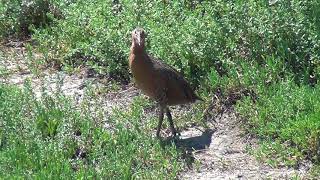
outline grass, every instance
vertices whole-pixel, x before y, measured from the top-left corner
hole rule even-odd
[[[238,110],[248,121],[249,130],[267,143],[263,143],[262,150],[268,151],[269,155],[274,156],[278,158],[287,160],[289,164],[294,165],[301,160],[306,159],[310,159],[316,162],[319,162],[319,147],[320,127],[319,114],[320,110],[319,97],[320,88],[318,84],[314,87],[302,86],[297,86],[292,79],[280,83],[272,84],[267,87],[259,88],[259,99],[255,102],[248,98],[238,103]]]
[[[246,131],[260,140],[260,147],[254,152],[257,158],[272,165],[298,166],[300,162],[307,159],[313,161],[315,169],[311,172],[316,175],[319,171],[320,131],[319,117],[320,35],[320,13],[318,0],[278,1],[271,3],[267,1],[195,1],[151,1],[147,0],[123,1],[90,0],[86,1],[42,0],[32,0],[29,6],[20,0],[0,1],[0,41],[4,42],[14,38],[32,38],[27,45],[29,64],[33,72],[39,72],[38,67],[48,64],[69,72],[85,66],[118,82],[130,82],[130,75],[127,70],[127,59],[130,46],[130,33],[137,25],[142,27],[148,32],[147,43],[148,51],[178,69],[198,90],[207,103],[219,92],[222,98],[230,100],[229,95],[235,95],[235,99],[227,103],[238,101],[235,109],[244,120]],[[117,110],[108,118],[114,129],[110,130],[103,129],[103,110],[85,103],[78,110],[62,96],[53,97],[43,96],[41,100],[35,100],[29,91],[1,85],[4,101],[0,102],[5,111],[1,111],[7,129],[2,131],[2,144],[11,138],[14,143],[2,145],[1,158],[5,157],[2,172],[10,171],[15,176],[49,174],[49,170],[43,167],[57,168],[52,173],[64,172],[68,175],[99,177],[128,177],[146,178],[156,175],[160,178],[169,172],[170,177],[175,177],[181,166],[177,149],[171,146],[161,149],[159,144],[149,135],[156,122],[150,121],[144,122],[141,106],[151,106],[145,100],[137,98],[129,111]],[[189,123],[203,124],[201,110],[206,109],[205,104],[200,104],[176,120],[179,127],[188,126],[184,119],[190,119]],[[0,67],[0,76],[5,77],[10,72],[4,67]],[[41,53],[41,59],[37,60],[30,51]],[[54,158],[47,157],[45,153],[52,153]],[[106,149],[98,148],[99,141]],[[23,134],[16,135],[14,129]],[[76,132],[81,132],[81,136],[75,136]],[[118,155],[115,160],[111,152]],[[27,165],[16,162],[25,161]],[[144,162],[144,158],[151,161]]]
[[[273,6],[264,1],[259,2],[251,1],[194,1],[168,2],[159,0],[155,1],[122,1],[118,3],[104,0],[68,2],[61,0],[52,0],[48,1],[34,0],[32,5],[25,10],[28,15],[18,13],[26,7],[18,0],[13,4],[2,2],[2,7],[0,14],[4,14],[0,20],[1,29],[7,29],[13,27],[13,35],[19,36],[21,21],[25,22],[39,51],[43,53],[47,63],[53,63],[67,69],[85,64],[101,74],[105,74],[121,81],[128,81],[129,77],[127,69],[127,59],[130,46],[130,33],[137,25],[145,28],[148,34],[147,47],[150,52],[178,69],[196,86],[202,85],[202,79],[208,75],[212,68],[216,69],[221,76],[228,75],[228,67],[240,58],[247,62],[256,62],[264,64],[269,55],[283,59],[286,63],[286,71],[293,72],[297,83],[304,83],[308,81],[310,75],[314,76],[319,73],[319,65],[316,61],[320,58],[319,49],[319,23],[320,13],[315,7],[319,7],[319,2],[315,0],[309,1],[277,1]],[[34,7],[46,6],[48,2],[50,8],[42,8],[42,14],[46,14],[46,18],[39,18],[33,13],[40,10]],[[4,37],[8,36],[5,32],[1,33]],[[57,10],[61,16],[55,15]],[[12,16],[3,16],[7,14]]]
[[[128,111],[115,110],[110,117],[99,116],[100,109],[98,103],[94,107],[88,102],[83,102],[80,109],[75,107],[69,99],[59,94],[52,96],[44,95],[39,99],[35,99],[28,83],[23,90],[13,86],[0,84],[0,116],[1,120],[0,143],[0,177],[5,178],[34,178],[38,179],[47,178],[82,178],[135,179],[174,179],[183,166],[179,151],[174,145],[162,146],[158,140],[151,136],[153,130],[147,122],[141,121],[142,107],[138,101],[133,103]],[[110,129],[104,128],[107,122]],[[95,112],[89,112],[93,107]]]

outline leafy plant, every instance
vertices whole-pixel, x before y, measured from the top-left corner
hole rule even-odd
[[[23,0],[0,0],[0,37],[5,37],[13,35],[17,37],[22,37],[26,36],[30,34],[32,28],[38,28],[42,27],[43,28],[52,22],[52,18],[56,17],[57,18],[61,18],[62,16],[61,12],[56,5],[60,1],[50,0],[33,0],[29,1]]]
[[[319,157],[319,131],[320,127],[319,114],[320,106],[318,96],[319,98],[319,86],[312,87],[304,86],[298,86],[289,80],[287,81],[271,85],[267,87],[265,86],[259,89],[259,97],[258,101],[254,103],[248,98],[239,103],[237,107],[238,111],[248,120],[249,127],[248,130],[253,133],[258,135],[261,139],[274,140],[284,143],[283,146],[293,147],[295,148],[283,148],[290,153],[285,154],[292,158],[295,156],[301,159],[307,158],[318,161]],[[298,162],[300,160],[296,158],[294,162]]]
[[[141,122],[143,102],[136,102],[128,109],[115,111],[108,122],[113,129],[106,129],[103,124],[105,117],[98,118],[94,114],[102,107],[96,102],[94,106],[84,101],[80,108],[75,108],[69,99],[57,92],[54,96],[44,94],[36,100],[28,82],[23,91],[17,87],[0,84],[0,176],[4,178],[70,178],[74,177],[83,178],[100,178],[115,179],[122,178],[151,179],[158,178],[175,179],[183,166],[179,150],[173,145],[162,146],[158,140],[150,136],[152,130],[148,122]],[[96,112],[89,112],[93,107]]]

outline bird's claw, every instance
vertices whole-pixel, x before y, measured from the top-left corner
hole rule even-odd
[[[180,137],[182,135],[180,134],[182,133],[176,131],[172,132],[174,138],[175,137]]]

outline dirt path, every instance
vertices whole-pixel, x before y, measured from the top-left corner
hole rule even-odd
[[[178,146],[184,146],[188,148],[192,158],[194,158],[193,162],[180,176],[181,179],[288,179],[296,177],[305,177],[311,165],[308,163],[299,167],[299,169],[285,168],[272,168],[267,165],[259,163],[254,157],[247,152],[247,147],[256,146],[255,140],[245,136],[244,131],[240,128],[241,122],[235,115],[234,111],[230,110],[223,113],[221,117],[215,119],[216,122],[209,123],[210,130],[205,130],[201,127],[194,127],[186,129],[181,132],[181,138],[177,143]],[[22,48],[1,48],[0,53],[0,70],[7,72],[5,75],[0,76],[0,83],[16,84],[22,87],[26,79],[30,79],[32,87],[37,96],[40,96],[44,86],[47,93],[54,93],[58,88],[65,94],[70,96],[79,101],[84,97],[86,87],[94,88],[105,87],[109,83],[102,83],[95,78],[88,75],[88,71],[84,70],[74,75],[69,75],[63,72],[48,70],[44,70],[40,75],[36,76],[32,74],[26,58],[26,51]],[[103,101],[106,111],[111,111],[112,107],[126,106],[131,103],[129,100],[138,95],[140,91],[130,86],[123,86],[118,92],[101,95],[100,100]],[[181,111],[181,108],[177,108],[176,111]],[[180,114],[184,112],[172,112]]]
[[[221,118],[216,119],[215,127],[211,137],[207,137],[211,143],[209,144],[207,148],[198,151],[194,151],[194,158],[200,162],[198,166],[182,174],[182,179],[290,179],[294,177],[298,177],[303,178],[306,174],[310,164],[306,164],[298,169],[288,168],[272,168],[267,165],[259,163],[254,157],[247,152],[247,147],[255,146],[256,144],[254,140],[244,135],[244,132],[241,128],[241,123],[234,113],[229,111],[223,114]],[[197,136],[201,136],[201,131],[192,128],[182,133],[182,138],[187,138]]]

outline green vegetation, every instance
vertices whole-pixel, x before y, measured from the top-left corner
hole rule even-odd
[[[285,162],[288,165],[296,165],[298,160],[302,160],[307,158],[315,161],[319,161],[320,131],[320,123],[319,119],[320,115],[320,88],[319,84],[314,87],[302,86],[300,87],[291,81],[286,81],[284,82],[276,83],[258,90],[259,92],[259,100],[254,103],[250,98],[246,98],[238,104],[237,109],[241,114],[245,115],[250,131],[267,142],[262,145],[261,154],[257,154],[263,158],[268,157],[274,160],[281,160],[273,163]]]
[[[150,52],[173,66],[183,73],[190,80],[208,100],[217,89],[221,89],[223,94],[245,88],[251,92],[237,103],[236,109],[245,121],[247,130],[261,140],[261,147],[256,153],[257,157],[274,165],[284,162],[288,165],[295,166],[303,159],[311,159],[319,168],[320,152],[320,90],[318,80],[320,73],[320,0],[284,1],[241,1],[199,0],[167,1],[163,0],[149,1],[112,1],[102,0],[74,1],[52,0],[33,0],[28,6],[21,0],[10,1],[2,0],[0,4],[0,36],[4,39],[10,37],[20,38],[30,35],[34,43],[33,48],[44,55],[40,62],[55,64],[66,70],[70,70],[81,65],[86,65],[99,73],[123,82],[128,82],[130,78],[127,66],[127,61],[130,45],[130,32],[137,26],[143,27],[148,32],[147,47]],[[84,166],[89,169],[88,174],[97,177],[119,175],[140,177],[140,174],[132,174],[132,168],[137,168],[143,178],[160,171],[159,177],[168,172],[174,177],[180,166],[176,150],[172,148],[161,150],[158,143],[150,138],[147,132],[131,128],[126,129],[122,128],[126,123],[133,124],[139,122],[140,115],[136,112],[130,121],[117,111],[114,118],[118,129],[114,135],[89,121],[96,119],[80,111],[66,111],[71,106],[60,102],[59,97],[54,97],[55,106],[46,107],[45,100],[41,101],[29,100],[30,96],[13,88],[11,95],[14,101],[2,95],[1,98],[6,98],[0,108],[9,108],[8,113],[4,113],[7,131],[2,131],[2,144],[10,140],[10,146],[3,144],[0,158],[7,158],[16,156],[14,152],[19,151],[23,152],[22,161],[28,161],[29,165],[17,168],[15,174],[20,175],[22,171],[28,169],[31,175],[45,173],[45,167],[57,166],[57,172],[72,173],[82,176]],[[79,127],[86,128],[81,142],[89,144],[88,155],[79,166],[80,171],[72,171],[68,158],[60,148],[69,143],[64,143],[56,138],[72,132],[68,127],[75,125],[73,121],[77,121]],[[132,162],[134,154],[141,158],[148,156],[158,157],[150,164],[138,164],[144,161]],[[109,151],[119,152],[117,161],[108,156]],[[96,139],[108,148],[100,149],[92,142]],[[27,131],[27,136],[17,136],[16,132]],[[6,164],[17,162],[9,159],[0,160]],[[39,153],[31,155],[28,148],[32,148]],[[1,91],[9,93],[4,85]],[[92,169],[105,169],[95,173]],[[1,173],[11,169],[0,169]],[[166,164],[169,159],[175,163]],[[44,156],[50,153],[55,156]],[[320,170],[314,169],[315,174]],[[107,163],[114,164],[107,167]]]
[[[109,117],[103,117],[108,119],[99,118],[102,111],[96,102],[93,107],[87,99],[81,105],[81,110],[77,110],[66,97],[61,95],[49,96],[44,93],[40,99],[36,100],[28,85],[22,90],[16,87],[0,85],[0,167],[0,176],[5,179],[18,178],[33,178],[37,179],[58,178],[75,178],[73,177],[128,179],[134,178],[143,179],[163,179],[176,177],[182,166],[182,161],[176,148],[172,145],[162,146],[156,138],[150,136],[152,129],[148,122],[141,121],[143,107],[139,101],[135,101],[127,112],[117,110]],[[107,124],[110,129],[104,128]],[[91,112],[94,107],[95,112]]]

